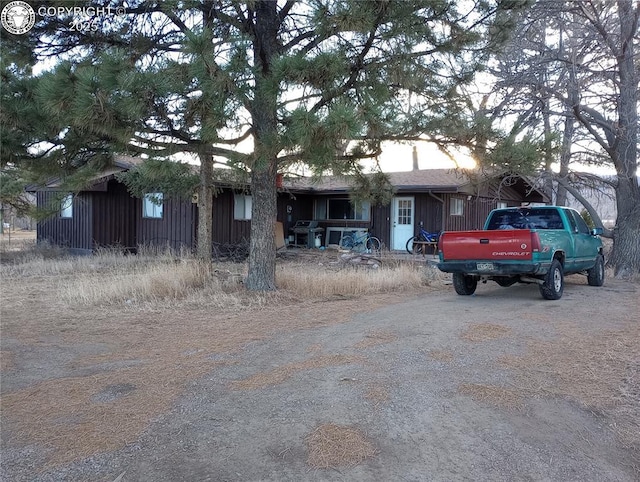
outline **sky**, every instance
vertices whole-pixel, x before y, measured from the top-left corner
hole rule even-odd
[[[419,169],[456,168],[454,167],[468,168],[472,168],[476,166],[475,161],[463,153],[459,153],[456,157],[457,166],[449,157],[444,154],[433,144],[426,142],[420,142],[415,144],[383,143],[383,148],[379,160],[382,170],[386,172],[411,171],[413,168],[413,146],[415,145],[417,149],[418,165]]]

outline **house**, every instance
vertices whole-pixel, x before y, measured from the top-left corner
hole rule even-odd
[[[66,247],[74,254],[87,254],[104,247],[118,247],[134,251],[139,244],[160,245],[168,245],[176,249],[193,246],[196,238],[195,231],[196,208],[190,200],[168,199],[157,205],[149,199],[141,199],[131,196],[125,185],[116,179],[116,174],[138,166],[143,160],[138,158],[119,156],[113,161],[113,166],[91,180],[84,189],[76,194],[61,193],[59,180],[53,180],[36,189],[37,206],[42,208],[58,204],[60,208],[57,213],[37,223],[37,242],[45,241],[54,245]]]
[[[296,196],[296,202],[292,204],[292,219],[315,219],[323,229],[323,246],[337,244],[344,232],[362,231],[367,229],[391,250],[404,250],[408,239],[416,233],[420,222],[427,231],[481,229],[490,210],[495,208],[517,206],[527,203],[545,203],[549,200],[524,177],[503,175],[483,176],[474,173],[447,169],[434,169],[387,173],[396,191],[390,206],[362,206],[355,210],[349,202],[349,185],[347,180],[340,178],[327,178],[315,185],[306,180],[299,180],[289,188]]]
[[[116,156],[111,167],[89,181],[81,191],[74,194],[62,192],[61,182],[55,178],[42,186],[34,186],[28,189],[36,194],[37,206],[41,208],[56,207],[58,212],[37,223],[37,241],[68,248],[73,254],[89,254],[101,248],[116,247],[132,252],[142,245],[148,246],[169,247],[178,251],[182,249],[194,250],[197,242],[198,209],[196,199],[164,198],[163,193],[150,193],[142,198],[132,196],[124,184],[117,179],[117,174],[136,167],[145,159],[125,156]],[[235,192],[228,184],[222,186],[213,201],[213,243],[235,243],[250,237],[251,197],[244,192]]]
[[[282,222],[286,239],[298,220],[317,220],[322,246],[335,245],[345,233],[369,230],[391,250],[404,250],[408,239],[414,235],[420,222],[430,232],[445,230],[480,229],[490,209],[502,206],[518,206],[524,203],[543,203],[548,200],[525,177],[498,175],[483,177],[467,172],[441,169],[417,170],[390,173],[390,179],[396,191],[391,204],[386,206],[352,205],[349,199],[349,184],[346,178],[327,177],[319,183],[313,183],[307,178],[290,179],[278,188],[277,221]],[[38,206],[45,206],[52,202],[59,202],[60,209],[56,214],[38,223],[37,240],[67,247],[74,253],[90,253],[102,247],[115,246],[133,250],[140,245],[170,246],[175,249],[194,249],[197,242],[197,204],[194,199],[164,199],[162,193],[150,193],[142,199],[132,196],[115,175],[142,163],[141,159],[119,156],[111,168],[92,179],[82,191],[74,195],[61,193],[59,182],[53,181],[36,190]],[[236,243],[250,236],[251,196],[246,189],[241,192],[223,184],[213,202],[213,243]]]

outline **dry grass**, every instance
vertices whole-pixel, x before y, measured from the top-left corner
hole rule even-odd
[[[451,362],[454,360],[454,356],[452,352],[447,350],[432,350],[428,353],[430,358],[436,361],[443,362]]]
[[[150,304],[155,306],[164,302],[199,303],[214,307],[242,306],[247,300],[241,294],[246,265],[229,263],[211,265],[195,259],[188,253],[176,253],[168,249],[141,249],[138,255],[127,255],[118,250],[104,250],[92,256],[69,256],[59,249],[40,244],[21,251],[11,251],[10,256],[3,258],[0,267],[0,278],[25,278],[73,276],[72,280],[59,285],[59,294],[65,302],[75,305],[114,305],[141,306],[148,310]],[[276,283],[280,290],[286,292],[291,296],[305,299],[360,296],[377,293],[388,293],[401,289],[407,291],[414,290],[425,284],[424,267],[405,263],[387,263],[386,267],[376,270],[346,269],[338,271],[328,270],[311,259],[300,262],[284,262],[277,264]],[[330,255],[324,254],[324,263],[332,259]]]
[[[502,365],[515,371],[519,390],[530,396],[557,396],[574,400],[587,409],[601,413],[618,422],[611,426],[625,445],[640,450],[640,325],[636,322],[619,331],[597,332],[587,332],[574,325],[560,326],[558,338],[550,341],[536,340],[529,342],[527,353],[521,357],[510,356],[499,359]]]
[[[338,271],[326,269],[322,266],[311,267],[308,263],[288,263],[279,266],[276,275],[276,283],[278,288],[286,290],[302,297],[331,297],[337,295],[351,295],[355,296],[376,293],[391,292],[396,290],[422,286],[424,277],[422,267],[417,265],[407,264],[400,264],[384,265],[378,269],[343,269]]]
[[[373,403],[375,409],[384,403],[388,402],[391,399],[389,387],[387,382],[380,380],[376,380],[378,381],[373,381],[367,384],[365,394],[364,392],[364,397],[368,400]]]
[[[243,265],[215,266],[202,271],[193,260],[174,256],[124,256],[112,252],[90,257],[50,259],[40,257],[3,260],[0,274],[13,280],[3,286],[2,336],[21,344],[20,348],[46,351],[47,344],[73,355],[73,363],[60,368],[68,375],[52,380],[45,380],[3,395],[3,440],[13,447],[32,444],[47,448],[43,456],[49,464],[57,464],[106,451],[115,450],[140,436],[153,420],[167,412],[191,381],[211,372],[220,364],[233,363],[233,356],[248,343],[261,340],[283,331],[306,329],[344,322],[356,313],[400,301],[397,290],[410,294],[413,285],[399,276],[397,288],[359,298],[354,296],[371,278],[388,269],[355,271],[355,282],[350,269],[332,273],[321,282],[326,284],[345,275],[356,285],[328,295],[315,289],[319,283],[300,284],[267,296],[247,293],[234,280],[245,270]],[[504,358],[502,362],[518,374],[518,396],[553,394],[577,400],[586,406],[612,416],[621,437],[637,446],[639,427],[638,349],[640,344],[637,324],[621,332],[589,335],[568,328],[559,339],[544,347],[543,341],[532,342],[530,352],[523,358]],[[309,436],[309,463],[313,466],[353,465],[376,452],[359,432],[360,440],[343,427],[341,438],[352,440],[342,444],[319,426],[319,434]],[[322,355],[322,344],[309,347],[309,359],[279,367],[234,383],[232,389],[253,389],[280,383],[308,369],[367,362],[362,356]],[[513,394],[499,387],[468,385],[460,390],[488,403],[506,403]],[[473,342],[509,336],[508,327],[476,323],[463,333]],[[137,277],[158,277],[159,288],[151,282],[130,305],[115,287]],[[376,405],[390,399],[386,383],[366,383],[364,396]],[[325,270],[312,263],[292,263],[277,268],[279,278],[287,270],[309,272],[308,280]],[[93,284],[110,294],[85,298],[68,293],[69,285],[78,288]],[[0,353],[3,370],[12,372],[21,362],[19,353],[6,350]],[[391,333],[373,332],[361,342],[367,346],[394,341]],[[174,277],[184,280],[177,287],[163,287],[161,280]],[[432,359],[449,361],[448,352],[430,352]],[[598,403],[588,401],[598,391],[604,391]],[[321,449],[311,458],[311,445]],[[337,303],[321,302],[331,298],[342,300]],[[417,267],[418,279],[422,279],[421,268]],[[133,282],[125,292],[137,288]],[[589,372],[576,376],[578,370]]]
[[[241,288],[243,266],[231,265],[232,273],[227,265],[213,265],[199,261],[189,256],[167,250],[158,253],[145,251],[138,255],[127,255],[115,250],[99,252],[92,256],[70,256],[57,253],[52,254],[41,245],[15,256],[9,261],[5,260],[0,267],[0,276],[13,279],[22,278],[57,277],[60,281],[57,288],[60,299],[72,305],[120,305],[149,307],[167,302],[183,301],[189,303],[205,301],[207,305],[220,307],[241,306],[243,301],[237,295]]]
[[[252,342],[262,340],[283,330],[296,330],[341,323],[357,313],[398,301],[396,293],[380,293],[366,299],[342,296],[340,303],[317,303],[323,296],[305,286],[266,294],[247,293],[237,281],[244,271],[245,265],[219,265],[204,267],[195,260],[168,252],[157,255],[142,253],[136,256],[126,256],[116,252],[103,252],[93,256],[46,258],[34,250],[1,263],[0,276],[13,282],[3,284],[2,334],[26,349],[31,346],[45,357],[49,349],[64,350],[74,361],[58,368],[64,373],[8,392],[3,384],[3,432],[13,446],[32,444],[46,448],[42,469],[98,453],[117,449],[138,438],[154,419],[166,412],[191,381],[232,360],[226,357]],[[238,381],[233,388],[250,389],[281,382],[301,371],[337,365],[366,362],[363,357],[312,353],[310,359]],[[4,350],[1,355],[3,372],[12,374],[17,360],[12,350]],[[297,268],[317,272],[313,263]]]
[[[356,363],[363,363],[367,360],[359,356],[341,355],[324,355],[311,358],[300,362],[288,364],[265,372],[261,372],[243,380],[238,380],[231,383],[230,388],[237,390],[246,390],[264,388],[282,383],[289,379],[298,373],[303,371],[334,366],[351,364]]]
[[[81,272],[93,272],[118,271],[149,264],[170,262],[176,260],[178,255],[167,249],[159,255],[150,254],[132,255],[127,255],[118,250],[102,250],[91,256],[71,256],[61,248],[42,243],[36,244],[34,243],[24,249],[6,252],[7,256],[3,257],[0,266],[0,275],[7,277],[28,277],[51,276],[70,274]]]
[[[353,427],[329,423],[320,425],[305,438],[308,452],[307,463],[314,468],[321,469],[347,467],[353,467],[376,454],[376,449],[363,433]]]
[[[45,243],[36,244],[35,239],[28,238],[24,239],[19,239],[10,241],[3,235],[0,241],[0,269],[3,275],[21,274],[21,270],[17,268],[12,269],[9,267],[24,265],[31,263],[36,263],[45,260],[59,259],[65,255],[65,251],[61,248],[52,246]]]
[[[523,405],[522,394],[516,390],[497,386],[480,384],[461,384],[458,388],[458,392],[464,395],[470,396],[474,400],[478,402],[486,403],[508,409],[521,409]]]
[[[387,331],[374,331],[366,334],[364,339],[354,345],[354,348],[361,349],[368,348],[374,346],[390,343],[395,341],[399,338],[394,333]]]
[[[440,284],[445,281],[449,281],[451,279],[451,275],[449,273],[445,273],[441,271],[435,267],[430,265],[424,265],[423,268],[423,279],[425,284],[430,285],[436,285]]]
[[[460,338],[466,341],[477,342],[488,341],[506,337],[511,333],[511,328],[501,325],[486,323],[475,323],[477,324],[472,324],[464,331],[460,334]]]
[[[213,305],[227,306],[234,303],[232,293],[240,289],[239,279],[232,276],[218,276],[219,269],[195,259],[188,259],[175,262],[169,261],[138,265],[132,264],[121,270],[113,270],[99,274],[99,283],[95,272],[85,272],[76,276],[74,280],[62,288],[62,298],[69,303],[86,305],[137,304],[148,302],[156,303],[165,300],[191,300],[206,296]]]
[[[199,359],[186,361],[181,364],[171,365],[145,360],[144,364],[120,370],[97,373],[89,377],[78,377],[50,380],[22,390],[7,394],[2,397],[3,417],[3,429],[19,435],[21,440],[35,443],[49,450],[47,466],[53,466],[97,453],[115,450],[135,441],[151,420],[161,413],[169,410],[176,397],[183,391],[188,380],[201,376],[222,363]],[[129,386],[128,390],[120,395],[116,389],[120,386]]]
[[[57,344],[81,345],[98,333],[100,342],[109,346],[109,351],[100,354],[77,356],[71,366],[65,367],[79,375],[48,380],[2,395],[3,431],[14,434],[14,443],[34,443],[47,448],[47,466],[57,465],[97,453],[118,449],[139,437],[151,421],[167,411],[189,383],[223,364],[233,363],[233,359],[226,357],[249,343],[261,340],[281,330],[300,329],[343,322],[363,306],[356,300],[343,302],[336,307],[329,303],[315,308],[314,314],[327,321],[321,322],[315,319],[300,319],[298,309],[284,310],[283,300],[279,298],[262,307],[247,308],[247,314],[222,311],[214,314],[197,307],[191,310],[146,312],[142,314],[109,309],[102,313],[80,309],[73,310],[76,317],[62,307],[58,314],[74,325]],[[284,366],[234,383],[232,389],[254,389],[282,382],[302,371],[345,364],[364,363],[366,359],[356,356],[334,355],[320,355],[301,362]],[[29,316],[28,322],[9,324],[10,336],[38,346],[53,330],[60,335],[63,322],[41,323]],[[131,387],[120,396],[108,397],[115,387]],[[383,298],[370,301],[368,309],[391,301]],[[85,319],[91,312],[93,319]]]

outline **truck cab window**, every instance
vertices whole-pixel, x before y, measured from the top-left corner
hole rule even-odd
[[[571,231],[575,233],[579,231],[578,230],[576,222],[572,214],[572,212],[568,211],[566,213],[567,219],[568,219]]]
[[[575,211],[571,211],[571,215],[575,218],[575,222],[577,226],[577,232],[581,233],[582,234],[587,234],[591,233],[586,223],[582,217],[576,212]]]

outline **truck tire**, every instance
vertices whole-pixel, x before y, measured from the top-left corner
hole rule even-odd
[[[563,268],[559,260],[554,259],[551,264],[550,268],[544,279],[544,283],[539,284],[539,289],[543,298],[549,300],[557,300],[562,297],[564,286]]]
[[[460,295],[472,295],[476,291],[477,285],[477,280],[474,276],[465,275],[461,273],[453,273],[453,283],[456,293]]]
[[[604,266],[604,258],[602,255],[598,255],[595,264],[592,268],[587,271],[587,278],[589,286],[603,286],[604,282],[605,275]]]

